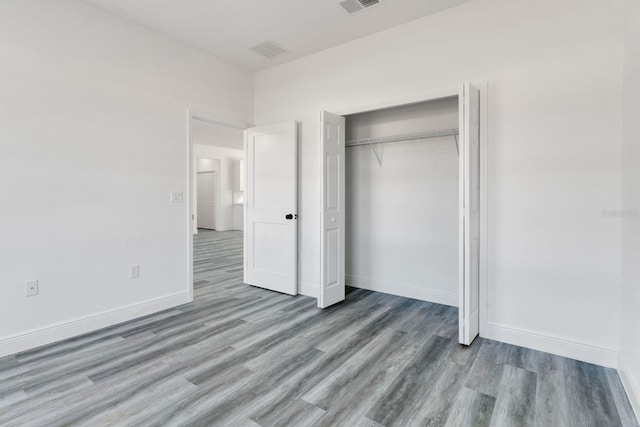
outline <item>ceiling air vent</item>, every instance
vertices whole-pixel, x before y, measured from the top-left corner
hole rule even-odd
[[[279,56],[289,52],[286,49],[271,41],[266,41],[259,44],[249,49],[255,52],[268,59],[272,59]]]
[[[339,3],[342,7],[347,13],[352,14],[359,12],[363,10],[380,4],[380,0],[345,0]]]

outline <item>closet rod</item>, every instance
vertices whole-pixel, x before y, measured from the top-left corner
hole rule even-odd
[[[346,142],[345,147],[350,147],[375,144],[408,141],[427,139],[451,136],[457,136],[460,131],[456,128],[443,130],[416,133],[374,138],[367,138],[348,141]]]

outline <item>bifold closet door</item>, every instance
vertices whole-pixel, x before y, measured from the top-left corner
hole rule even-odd
[[[246,191],[245,247],[245,283],[272,290],[293,295],[297,295],[297,137],[296,122],[293,121],[248,129],[245,134],[247,177],[245,185]]]
[[[337,115],[322,111],[320,115],[320,137],[322,154],[321,159],[321,272],[321,286],[318,299],[318,307],[323,308],[330,306],[345,299],[345,154],[345,118]]]
[[[469,345],[479,333],[479,285],[480,245],[479,239],[480,217],[480,97],[478,89],[469,83],[462,84],[459,100],[460,130],[459,171],[460,171],[459,188],[460,201],[459,248],[459,343]]]

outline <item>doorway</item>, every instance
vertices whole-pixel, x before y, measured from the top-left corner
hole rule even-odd
[[[188,110],[188,168],[189,186],[188,247],[190,298],[192,302],[210,281],[250,285],[292,295],[297,295],[297,122],[291,121],[254,127],[234,121],[203,114]],[[213,229],[198,227],[198,172],[215,172],[217,177],[214,187]],[[206,159],[214,163],[213,170],[198,170],[198,165]],[[224,273],[233,273],[231,278]],[[227,293],[232,286],[222,291]],[[212,185],[210,181],[201,185]]]
[[[214,297],[225,289],[220,284],[235,284],[239,286],[243,284],[244,196],[244,130],[248,125],[224,119],[189,112],[188,125],[189,171],[190,184],[189,199],[189,246],[191,295],[193,300],[202,302]]]

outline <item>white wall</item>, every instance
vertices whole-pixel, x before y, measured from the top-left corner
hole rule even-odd
[[[0,206],[0,353],[2,355],[188,301],[188,205],[170,203],[170,191],[187,192],[187,108],[250,123],[253,117],[253,81],[252,74],[78,1],[4,0],[0,19],[0,193],[4,199]],[[40,295],[29,298],[24,297],[24,281],[39,278]],[[129,265],[140,264],[140,279],[129,280]]]
[[[520,0],[477,0],[256,74],[255,122],[259,125],[293,118],[301,122],[300,163],[300,288],[303,293],[316,294],[319,282],[318,110],[338,111],[455,88],[461,81],[488,82],[488,234],[488,299],[481,331],[486,336],[607,365],[615,365],[619,343],[621,283],[621,220],[603,217],[603,210],[621,207],[622,1],[578,0],[527,2]]]
[[[348,285],[450,305],[457,306],[458,282],[458,156],[454,136],[441,138],[376,145],[382,161],[381,165],[369,146],[348,148],[346,155],[346,271]],[[458,98],[451,98],[433,102],[348,116],[346,122],[347,139],[373,138],[412,133],[458,128]]]
[[[623,285],[622,306],[623,310],[621,344],[619,364],[621,375],[633,406],[640,420],[640,261],[640,131],[638,125],[640,114],[640,3],[636,0],[626,0],[625,23],[624,113],[623,166]]]
[[[220,166],[220,159],[215,159],[203,157],[196,157],[196,172],[219,172]],[[196,149],[194,147],[194,152]]]
[[[242,218],[243,211],[241,205],[234,205],[233,200],[233,191],[235,187],[236,179],[236,165],[239,160],[243,159],[245,151],[232,149],[209,146],[200,144],[194,144],[193,154],[196,161],[199,158],[205,158],[218,160],[218,184],[220,192],[217,202],[216,213],[216,231],[241,230],[237,225],[243,223]],[[194,210],[197,220],[197,189],[196,180],[194,180]],[[197,171],[204,171],[198,163]]]

